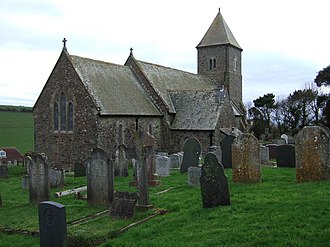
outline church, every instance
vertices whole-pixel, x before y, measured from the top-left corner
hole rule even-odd
[[[222,138],[233,130],[245,130],[247,125],[245,118],[246,111],[242,101],[242,90],[241,57],[242,49],[233,35],[219,10],[215,18],[197,47],[197,74],[139,60],[134,57],[132,49],[124,65],[116,64],[73,55],[68,52],[65,38],[62,51],[46,83],[33,108],[35,131],[35,151],[46,155],[49,165],[70,170],[76,165],[83,163],[90,155],[93,148],[102,148],[108,153],[109,157],[113,157],[119,145],[125,145],[129,157],[134,157],[134,146],[133,139],[135,131],[150,132],[157,140],[155,150],[171,153],[180,151],[185,140],[190,137],[195,137],[200,141],[203,153],[207,151],[210,146],[219,145]]]

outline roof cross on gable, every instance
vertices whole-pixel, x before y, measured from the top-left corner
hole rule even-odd
[[[63,50],[67,50],[66,45],[67,39],[65,38],[62,40],[63,44]]]

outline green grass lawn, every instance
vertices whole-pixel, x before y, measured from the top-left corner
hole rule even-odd
[[[32,112],[8,112],[0,111],[0,147],[16,147],[23,155],[27,152],[35,150],[34,149],[33,145],[34,141],[34,130],[33,117]]]
[[[200,188],[187,186],[187,174],[181,174],[177,171],[172,171],[171,177],[161,178],[162,185],[150,189],[150,199],[154,207],[151,211],[144,212],[136,212],[134,219],[126,220],[114,220],[105,215],[79,225],[68,225],[68,235],[71,240],[75,240],[78,246],[92,246],[98,244],[102,246],[329,246],[330,240],[330,181],[296,184],[295,177],[295,169],[289,168],[262,168],[262,182],[257,184],[238,184],[232,182],[231,170],[227,169],[226,173],[228,177],[231,197],[231,205],[206,209],[202,208]],[[0,180],[0,188],[2,195],[3,206],[0,210],[0,228],[7,227],[33,231],[38,230],[37,205],[28,203],[28,192],[21,189],[21,177],[25,170],[21,167],[10,167],[10,178]],[[105,207],[89,207],[86,201],[77,200],[70,196],[59,198],[54,198],[52,189],[51,199],[65,205],[67,213],[68,222],[105,210]],[[0,233],[0,246],[38,246],[39,238],[17,234],[11,235]],[[119,230],[154,213],[157,209],[167,209],[167,214],[157,216],[122,233]],[[86,178],[76,178],[66,176],[66,189],[86,185]],[[115,179],[115,190],[127,190],[134,191],[135,189],[127,186],[132,177]],[[169,191],[161,194],[156,193],[172,187]]]

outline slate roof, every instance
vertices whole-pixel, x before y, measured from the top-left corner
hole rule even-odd
[[[242,50],[242,49],[236,40],[221,14],[219,8],[219,11],[217,15],[213,21],[211,25],[204,36],[200,42],[197,46],[197,48],[214,45],[220,45],[229,44],[234,46]]]
[[[222,104],[220,103],[221,97],[218,90],[213,90],[195,91],[190,90],[181,92],[175,91],[169,92],[170,97],[177,112],[171,127],[172,129],[181,130],[214,130],[220,116],[220,111]]]
[[[155,90],[161,96],[168,108],[170,113],[178,113],[178,107],[173,105],[170,96],[168,92],[171,91],[194,90],[211,90],[215,88],[213,81],[207,77],[200,75],[187,72],[163,66],[136,60],[139,67]]]
[[[127,66],[104,62],[81,57],[68,54],[72,64],[87,89],[94,99],[96,104],[100,109],[101,115],[144,115],[161,116],[161,114],[144,91],[134,75],[131,69]]]

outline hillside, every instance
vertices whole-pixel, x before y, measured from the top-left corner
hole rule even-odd
[[[15,147],[23,154],[29,151],[33,151],[34,147],[34,131],[33,116],[31,111],[31,108],[25,107],[0,106],[0,147]],[[9,108],[11,110],[5,110]]]

